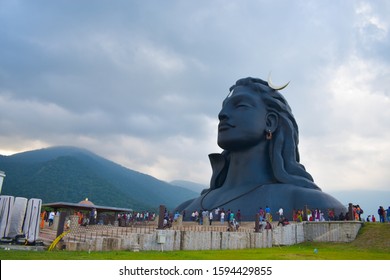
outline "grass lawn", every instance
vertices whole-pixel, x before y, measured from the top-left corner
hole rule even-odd
[[[166,251],[162,252],[154,251],[135,252],[123,251],[95,252],[82,251],[78,252],[62,251],[34,251],[0,250],[0,260],[390,260],[390,224],[372,223],[367,223],[362,227],[355,241],[348,243],[331,243],[307,242],[291,246],[286,246],[258,249],[226,250],[190,251]]]

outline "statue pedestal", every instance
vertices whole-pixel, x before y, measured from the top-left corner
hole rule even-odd
[[[176,221],[176,225],[179,226],[181,226],[183,221],[183,218],[181,214],[177,219]]]
[[[209,226],[209,219],[208,215],[204,216],[203,217],[203,226]]]

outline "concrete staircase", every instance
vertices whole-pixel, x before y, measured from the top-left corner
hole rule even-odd
[[[46,226],[42,229],[41,227],[39,234],[39,240],[43,241],[43,242],[45,246],[50,246],[53,241],[55,240],[57,232],[53,229],[48,227],[49,226]]]

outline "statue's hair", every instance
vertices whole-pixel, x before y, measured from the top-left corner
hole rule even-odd
[[[293,184],[298,186],[320,190],[320,188],[315,184],[311,175],[306,171],[304,166],[298,162],[300,162],[298,147],[299,138],[298,127],[289,105],[284,97],[277,91],[269,87],[267,82],[260,79],[248,77],[238,80],[230,89],[230,93],[236,86],[243,86],[248,87],[257,92],[258,92],[266,106],[267,112],[273,112],[278,115],[278,128],[273,132],[272,139],[269,144],[269,155],[274,176],[279,183]],[[222,154],[226,157],[229,162],[229,152],[225,150]]]

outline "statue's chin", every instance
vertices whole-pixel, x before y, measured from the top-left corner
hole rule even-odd
[[[228,140],[218,140],[217,145],[224,150],[229,151],[233,151],[231,152],[237,151],[241,151],[246,150],[258,144],[258,142],[244,141],[241,138],[240,141]]]

